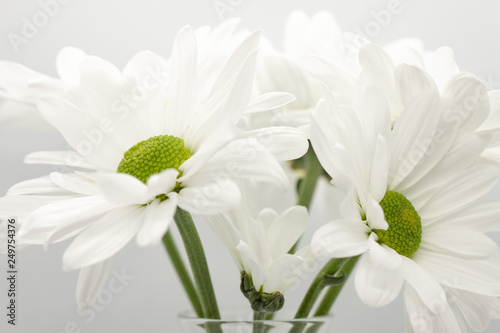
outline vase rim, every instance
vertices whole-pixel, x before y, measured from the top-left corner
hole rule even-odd
[[[261,321],[270,322],[285,322],[290,323],[307,321],[308,322],[324,322],[330,320],[334,315],[331,313],[322,316],[302,318],[291,318],[289,319],[280,317],[269,320],[255,320],[251,319],[243,320],[238,319],[238,320],[232,318],[226,319],[223,318],[219,319],[213,319],[203,318],[197,317],[196,313],[191,309],[182,311],[178,314],[178,318],[182,320],[198,321],[207,322],[222,322],[226,323],[249,322],[257,322]],[[237,308],[225,309],[235,313],[253,313],[247,308]],[[293,316],[295,313],[290,310],[284,312],[291,312]],[[225,312],[221,313],[224,314]]]

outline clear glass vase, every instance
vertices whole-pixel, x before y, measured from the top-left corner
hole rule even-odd
[[[280,333],[324,333],[329,332],[329,325],[332,319],[331,315],[319,317],[300,319],[293,319],[295,312],[285,311],[280,311],[276,313],[272,320],[253,320],[253,313],[247,309],[232,309],[220,311],[222,319],[216,320],[197,318],[193,311],[187,311],[181,312],[178,316],[182,329],[182,333]]]

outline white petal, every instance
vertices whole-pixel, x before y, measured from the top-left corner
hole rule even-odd
[[[144,208],[140,206],[128,206],[130,207],[119,208],[111,211],[79,235],[71,244],[65,252],[63,257],[64,269],[69,270],[91,265],[101,262],[111,257],[121,250],[137,232],[143,222],[144,216]]]
[[[439,96],[436,91],[427,91],[418,95],[407,107],[396,122],[393,129],[392,142],[397,143],[392,145],[390,174],[389,188],[395,188],[416,166],[423,157],[431,142],[440,116],[439,109]]]
[[[433,227],[425,229],[422,238],[423,242],[425,241],[426,248],[433,249],[433,251],[454,255],[472,258],[486,257],[493,254],[496,250],[497,246],[495,242],[481,232],[474,230],[473,226],[466,228],[453,227],[449,225],[444,227]]]
[[[94,182],[87,177],[76,173],[69,174],[65,174],[54,172],[50,173],[50,179],[57,185],[69,191],[80,194],[87,195],[94,195],[99,194],[99,190]]]
[[[397,116],[402,108],[402,104],[396,90],[394,79],[394,64],[390,56],[380,47],[374,44],[367,44],[360,49],[359,56],[359,62],[364,71],[364,75],[370,80],[374,80],[379,88],[382,90],[387,99],[392,114]]]
[[[425,91],[432,90],[437,90],[436,85],[430,76],[424,71],[416,67],[404,64],[400,64],[395,71],[396,86],[402,99],[403,105],[409,105],[416,96]]]
[[[224,179],[223,183],[230,179],[239,178],[246,178],[274,183],[286,189],[289,184],[289,180],[278,161],[271,154],[257,139],[250,138],[235,140],[213,155],[210,161],[208,161],[196,175],[190,178],[185,180],[186,174],[179,178],[179,181],[188,186],[197,186],[207,180],[210,182],[220,182],[220,179]]]
[[[431,219],[453,213],[457,210],[471,203],[487,194],[494,185],[498,179],[498,173],[496,167],[488,164],[483,164],[477,163],[456,176],[454,179],[450,179],[449,184],[445,184],[430,197],[428,202],[423,207],[419,209],[419,215],[424,219]]]
[[[307,72],[329,87],[331,89],[339,92],[349,98],[352,93],[352,88],[355,82],[355,78],[353,74],[347,71],[339,65],[325,58],[314,55],[306,55],[301,57],[300,62]],[[288,90],[295,94],[297,92]],[[299,100],[299,96],[296,95]],[[308,106],[312,107],[313,105]]]
[[[73,194],[58,186],[51,180],[49,176],[44,176],[42,177],[23,181],[14,185],[8,190],[6,195],[9,196],[36,194],[66,195]]]
[[[456,227],[467,227],[471,225],[471,221],[474,221],[473,228],[478,231],[481,232],[500,231],[500,225],[498,222],[498,218],[500,215],[500,203],[495,200],[481,200],[463,208],[452,214],[447,216],[445,221],[440,220],[439,224],[444,227],[448,226],[449,228]]]
[[[485,295],[496,296],[500,296],[500,287],[497,276],[500,276],[500,259],[498,255],[492,256],[486,259],[466,260],[453,256],[430,252],[423,249],[419,251],[417,259],[420,265],[433,275],[440,283],[455,288],[467,290]]]
[[[443,332],[466,333],[460,325],[455,315],[448,304],[445,300],[437,299],[428,303],[422,300],[414,288],[406,284],[405,291],[405,303],[407,318],[413,332],[420,333],[434,333]]]
[[[320,92],[321,87],[319,83],[314,81],[296,62],[284,56],[274,54],[262,57],[258,73],[260,74],[257,82],[260,91],[266,92],[279,91],[290,93],[294,95],[297,99],[292,103],[288,106],[293,109],[310,108],[315,105],[320,96],[315,92],[319,88]]]
[[[403,278],[400,268],[390,269],[376,264],[373,260],[371,253],[366,253],[361,259],[358,265],[357,271],[355,275],[355,285],[358,295],[365,304],[372,307],[378,307],[383,306],[393,301],[398,295],[403,283]]]
[[[61,201],[67,199],[74,198],[76,195],[63,195],[47,196],[29,195],[31,196],[23,195],[17,195],[15,196],[10,196],[0,197],[0,216],[6,218],[14,216],[21,220],[26,219],[32,212],[41,207],[48,204],[55,202]]]
[[[82,168],[89,169],[97,169],[97,167],[84,161],[82,157],[78,153],[70,151],[41,151],[28,154],[23,161],[28,164],[48,164],[69,166]],[[68,172],[73,170],[68,168]]]
[[[368,249],[368,234],[370,233],[370,229],[363,221],[341,220],[335,220],[319,228],[314,235],[311,244],[313,253],[318,257],[335,258],[340,258],[356,256],[364,252]]]
[[[81,153],[83,161],[97,166],[103,170],[115,170],[123,156],[122,148],[111,145],[112,140],[104,140],[113,137],[109,136],[105,137],[101,132],[95,138],[89,139],[100,126],[99,121],[93,118],[87,113],[70,103],[62,97],[58,95],[53,94],[51,95],[44,95],[37,100],[37,106],[43,118],[54,126],[64,137],[74,150]]]
[[[278,291],[282,293],[287,290],[290,286],[297,278],[301,271],[301,267],[304,263],[304,260],[302,258],[295,255],[285,254],[280,255],[282,256],[277,257],[267,271],[267,280],[264,284],[263,291],[271,293]]]
[[[234,208],[240,204],[241,198],[241,194],[237,185],[232,181],[228,180],[227,182],[219,183],[215,182],[209,183],[201,187],[191,187],[183,188],[179,193],[179,199],[178,206],[191,213],[200,214],[213,214]]]
[[[179,172],[175,169],[167,169],[159,173],[151,176],[147,179],[147,193],[146,195],[148,199],[154,199],[158,195],[162,194],[166,194],[170,192],[175,188],[176,184],[177,176]]]
[[[112,267],[113,257],[102,262],[82,268],[79,275],[77,284],[76,293],[77,302],[80,309],[85,310],[91,305],[99,294],[101,290],[108,278],[111,269]]]
[[[176,193],[169,193],[168,199],[160,203],[159,200],[155,200],[149,204],[146,208],[143,226],[142,226],[137,235],[137,243],[141,246],[146,246],[155,244],[159,242],[167,231],[168,228],[173,219],[177,205],[177,201],[178,197]]]
[[[245,112],[246,114],[265,111],[275,109],[283,106],[288,104],[292,102],[296,99],[295,96],[289,93],[279,92],[269,92],[258,97],[250,101]]]
[[[171,69],[171,75],[169,84],[168,97],[169,104],[167,108],[169,122],[168,127],[168,131],[174,135],[180,136],[182,132],[188,125],[195,110],[197,98],[197,48],[194,33],[191,27],[185,25],[178,33],[175,40],[170,61]]]
[[[241,256],[239,252],[236,248],[239,243],[243,238],[240,232],[233,223],[235,221],[230,219],[228,215],[223,213],[221,214],[217,214],[205,216],[207,223],[222,241],[232,256],[234,260],[238,267],[239,271],[243,271],[243,262]]]
[[[243,268],[247,273],[252,275],[253,283],[255,288],[258,289],[263,285],[267,279],[266,270],[260,265],[258,260],[255,254],[249,245],[242,241],[241,240],[237,246],[237,249],[240,253],[243,263]]]
[[[459,308],[467,323],[474,331],[479,332],[486,330],[487,327],[490,322],[490,316],[492,315],[492,311],[499,311],[500,307],[500,301],[495,297],[489,297],[468,292],[460,290],[454,290],[452,296],[455,303]]]
[[[414,261],[406,257],[402,256],[404,268],[404,277],[407,283],[413,287],[421,301],[428,306],[432,313],[438,314],[442,312],[444,307],[448,307],[445,292],[439,283],[425,270]]]
[[[56,60],[56,66],[59,77],[64,81],[74,83],[78,83],[80,75],[78,69],[78,64],[87,56],[86,53],[79,49],[74,47],[65,47],[59,51]]]
[[[273,154],[278,161],[285,161],[299,158],[306,153],[309,145],[307,138],[303,132],[304,131],[289,127],[268,127],[266,128],[243,132],[237,135],[238,139],[252,138],[256,139]]]
[[[475,130],[488,118],[490,107],[489,100],[486,89],[482,83],[478,79],[471,77],[458,75],[450,82],[443,94],[444,106],[445,109],[444,116],[446,120],[455,125],[455,128],[460,128],[471,131]]]
[[[71,233],[93,223],[110,209],[115,207],[110,204],[100,195],[90,196],[80,197],[57,201],[43,206],[34,211],[23,224],[22,228],[18,231],[20,236],[32,238],[39,237],[45,242],[50,234],[57,231],[61,228],[65,230],[69,228],[69,233]]]
[[[147,186],[136,178],[128,174],[122,173],[98,173],[96,179],[97,185],[102,193],[109,202],[119,204],[144,204],[147,200]]]
[[[366,210],[366,218],[367,222],[371,229],[380,229],[385,230],[389,227],[387,222],[385,219],[384,211],[378,202],[372,197],[368,196],[367,200],[361,204]]]
[[[267,229],[268,242],[268,246],[270,253],[273,258],[276,258],[281,255],[288,252],[297,241],[303,234],[307,226],[308,220],[308,216],[307,209],[302,206],[293,206],[283,212],[278,216],[276,218]]]

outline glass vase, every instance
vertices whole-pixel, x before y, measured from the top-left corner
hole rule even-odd
[[[299,319],[293,319],[295,312],[287,311],[278,311],[272,319],[262,320],[253,320],[253,313],[247,309],[242,310],[236,309],[221,311],[221,315],[222,319],[216,320],[198,318],[193,311],[187,311],[181,312],[178,316],[182,329],[182,333],[282,333],[327,333],[333,316],[329,315],[327,316]]]

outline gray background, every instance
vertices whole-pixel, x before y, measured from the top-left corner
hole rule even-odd
[[[20,271],[18,286],[18,324],[14,329],[6,324],[4,310],[0,310],[0,332],[64,332],[68,323],[74,322],[82,332],[178,332],[180,328],[175,315],[189,306],[178,281],[161,246],[139,248],[133,241],[119,254],[114,265],[116,271],[124,270],[134,278],[122,291],[105,300],[93,316],[78,314],[75,299],[76,272],[65,273],[61,269],[62,253],[69,243],[65,242],[50,247],[48,252],[38,251],[19,255]],[[176,1],[154,0],[131,1],[73,0],[60,7],[60,11],[25,45],[21,45],[16,54],[7,39],[7,32],[20,33],[23,17],[30,18],[41,9],[37,0],[0,0],[0,59],[15,61],[42,72],[55,75],[54,59],[60,47],[72,45],[109,60],[122,67],[131,56],[141,50],[148,49],[168,57],[174,36],[180,27],[187,24],[197,27],[204,24],[214,25],[221,21],[212,0],[192,0]],[[393,17],[389,25],[383,28],[372,40],[383,44],[401,36],[421,37],[429,50],[448,44],[455,50],[457,61],[462,69],[474,72],[483,78],[490,89],[500,88],[500,19],[500,1],[401,0],[402,13]],[[360,0],[342,1],[309,1],[219,0],[233,7],[224,17],[242,17],[242,26],[251,29],[263,28],[266,35],[279,45],[286,17],[294,9],[302,9],[311,14],[323,8],[332,11],[345,31],[363,30],[373,19],[372,12],[387,8],[389,1]],[[44,128],[33,132],[3,123],[0,128],[0,195],[18,181],[46,174],[55,169],[45,166],[30,166],[22,164],[23,155],[33,151],[65,149],[66,145],[60,136]],[[356,297],[352,283],[348,283],[335,308],[332,332],[404,332],[402,298],[379,310],[365,307]],[[197,220],[206,249],[220,306],[226,308],[247,306],[238,289],[239,275],[227,252],[201,220]],[[309,283],[303,282],[287,294],[287,307],[295,308]],[[3,274],[0,278],[0,309],[6,304],[6,283]],[[486,332],[499,332],[500,320],[491,324]],[[0,271],[6,271],[5,255],[0,261]],[[312,215],[311,230],[321,222]],[[491,196],[500,198],[500,189],[497,185]],[[319,207],[330,199],[323,199],[315,201],[314,206]]]

